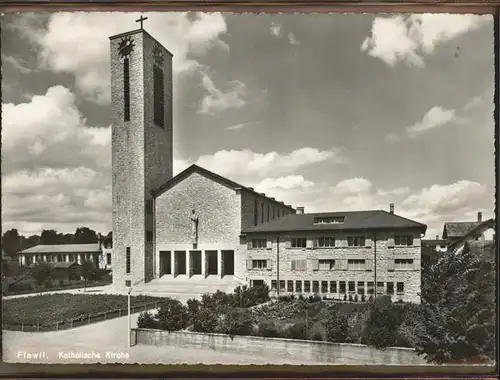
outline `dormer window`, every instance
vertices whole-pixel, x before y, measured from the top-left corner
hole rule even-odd
[[[314,218],[314,224],[340,224],[344,223],[345,217],[346,216],[338,216],[334,217],[318,217]]]

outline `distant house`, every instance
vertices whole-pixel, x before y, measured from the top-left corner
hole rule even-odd
[[[478,223],[474,226],[467,232],[461,236],[457,237],[450,241],[448,246],[448,250],[459,251],[463,249],[467,246],[472,246],[474,242],[480,242],[484,245],[488,242],[493,242],[495,233],[495,219],[490,219],[483,222]]]
[[[446,222],[444,225],[442,238],[448,241],[448,245],[465,237],[466,235],[468,240],[493,240],[492,235],[493,231],[487,234],[485,233],[488,231],[481,228],[478,229],[477,227],[482,225],[484,226],[482,219],[482,213],[478,211],[477,217],[477,221],[471,222]]]
[[[20,266],[29,266],[38,261],[50,263],[75,263],[80,264],[86,261],[92,261],[98,267],[102,269],[112,269],[112,248],[108,237],[104,238],[99,235],[98,243],[90,244],[72,244],[50,245],[39,245],[20,251],[18,256]]]

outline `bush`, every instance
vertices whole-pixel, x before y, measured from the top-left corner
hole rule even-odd
[[[366,334],[363,339],[362,343],[370,345],[380,349],[397,345],[398,337],[395,329],[388,327],[383,327],[371,327],[366,330]]]
[[[349,335],[349,331],[350,331],[348,322],[345,316],[336,311],[332,310],[330,314],[328,319],[324,323],[324,328],[325,326],[327,340],[330,342],[341,343],[346,343]]]
[[[305,300],[304,299],[304,295],[303,294],[299,294],[298,299],[301,301]]]
[[[264,337],[279,337],[281,336],[281,332],[278,326],[274,323],[270,321],[263,321],[265,322],[261,322],[258,326],[258,335]]]
[[[208,333],[215,333],[218,322],[219,316],[211,310],[206,308],[202,308],[197,311],[195,316],[193,317],[191,322],[193,326],[193,330],[197,332]]]
[[[358,294],[356,294],[354,298],[354,302],[358,302]]]
[[[286,330],[285,335],[287,338],[291,339],[306,340],[307,338],[307,327],[305,322],[300,322],[291,326]]]
[[[351,296],[350,294],[348,298],[349,302],[352,302],[353,300],[352,294]]]
[[[370,295],[370,296],[368,300],[369,302],[373,302],[374,298],[373,295]]]
[[[317,294],[313,295],[309,297],[309,302],[312,303],[320,302],[321,300],[321,296]]]
[[[169,331],[178,331],[186,328],[189,322],[189,318],[187,308],[179,300],[167,298],[167,299],[163,301],[158,312],[157,318],[161,329]]]
[[[61,279],[58,281],[60,287],[64,287],[65,283],[65,281]]]
[[[225,334],[234,335],[253,335],[253,320],[252,315],[250,311],[246,309],[241,310],[233,309],[226,309],[222,318],[217,328],[218,332]]]
[[[189,321],[189,324],[193,324],[198,316],[198,312],[200,311],[201,302],[199,300],[195,299],[189,299],[187,302],[187,309]]]
[[[310,330],[308,334],[308,340],[319,341],[325,341],[327,340],[327,336],[326,332],[324,328],[321,324],[317,323]]]
[[[398,328],[402,324],[404,316],[404,308],[392,304],[390,296],[378,297],[370,306],[370,314],[364,330],[362,342],[366,344],[374,346],[378,348],[393,346],[397,345],[399,339],[397,333]]]
[[[362,294],[361,297],[361,302],[366,302],[366,298],[365,294]]]
[[[151,312],[145,311],[147,312],[141,312],[138,318],[137,325],[138,328],[142,328],[157,329],[159,328],[159,324]]]

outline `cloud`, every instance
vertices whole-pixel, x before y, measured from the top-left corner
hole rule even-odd
[[[289,153],[280,153],[276,152],[260,153],[254,152],[250,150],[224,150],[218,151],[213,154],[201,156],[196,160],[196,164],[203,167],[234,180],[247,179],[245,185],[252,186],[252,184],[263,179],[274,175],[281,174],[293,173],[300,168],[310,165],[322,162],[328,162],[340,164],[345,162],[345,158],[339,149],[334,149],[322,151],[315,148],[305,147],[293,151]],[[249,184],[249,180],[254,181]]]
[[[296,38],[294,34],[291,31],[288,35],[288,40],[291,45],[296,45],[300,43]]]
[[[276,37],[280,38],[281,36],[281,30],[282,26],[281,25],[274,22],[272,22],[270,29],[271,34],[275,36]]]
[[[27,66],[27,64],[20,59],[15,57],[2,54],[1,56],[2,60],[2,63],[7,63],[14,69],[19,72],[23,74],[29,74],[35,71],[31,68]]]
[[[369,180],[358,177],[342,180],[333,187],[333,193],[339,195],[346,195],[360,193],[364,193],[368,192],[371,188],[372,184]]]
[[[56,72],[74,75],[77,87],[89,100],[99,104],[108,104],[110,100],[110,86],[109,37],[138,27],[135,21],[137,14],[131,13],[81,12],[59,12],[50,14],[46,27],[35,14],[24,14],[19,16],[14,24],[21,33],[35,43],[39,54],[39,63],[42,68]],[[227,28],[224,18],[221,13],[198,13],[191,15],[184,13],[166,12],[162,13],[146,13],[148,19],[145,23],[145,28],[174,54],[173,69],[176,74],[191,73],[201,66],[194,56],[205,54],[208,50],[217,47],[223,47],[226,51],[228,47],[221,39]]]
[[[370,56],[381,59],[390,67],[401,61],[411,66],[424,66],[424,56],[432,54],[439,44],[446,43],[468,32],[476,30],[486,25],[492,25],[492,17],[488,15],[458,14],[414,14],[409,16],[397,15],[389,17],[376,17],[372,24],[371,35],[364,40],[361,46],[361,51],[367,52]]]
[[[473,109],[479,106],[484,103],[485,99],[481,96],[474,96],[464,107],[464,109],[467,110]]]
[[[447,213],[461,211],[469,208],[472,203],[480,200],[484,197],[486,190],[485,186],[473,181],[464,180],[448,185],[433,185],[430,187],[422,189],[419,193],[411,195],[403,201],[402,205],[411,209],[420,209],[422,213],[437,214]]]
[[[246,98],[246,85],[240,81],[232,81],[228,83],[228,88],[225,92],[215,86],[214,82],[204,71],[202,74],[202,85],[208,93],[208,94],[204,96],[200,104],[198,111],[200,113],[213,115],[214,114],[225,111],[232,108],[241,108],[247,103]]]
[[[407,187],[398,187],[393,189],[387,190],[381,190],[383,189],[378,190],[377,194],[381,196],[390,196],[394,195],[395,196],[399,196],[408,194],[411,190]]]
[[[110,128],[89,127],[76,107],[74,94],[62,86],[55,86],[48,89],[46,94],[34,96],[28,103],[8,104],[3,104],[2,153],[3,162],[2,167],[4,173],[22,170],[32,170],[40,168],[85,167],[97,170],[109,170],[111,162],[109,149],[111,136]]]
[[[404,134],[393,131],[389,133],[385,136],[385,140],[389,142],[395,142],[399,141],[404,137],[413,139],[424,133],[437,128],[445,126],[453,122],[456,123],[462,123],[467,120],[457,116],[455,110],[449,110],[438,106],[434,106],[425,114],[422,120],[406,128]]]
[[[432,129],[436,128],[441,127],[453,121],[457,121],[455,110],[448,110],[441,107],[435,106],[430,109],[424,116],[421,122],[415,124],[411,126],[406,129],[407,134],[410,138],[414,138],[423,133]]]
[[[267,192],[271,190],[277,190],[275,189],[284,190],[301,189],[301,190],[309,188],[314,186],[314,182],[307,180],[301,175],[290,175],[285,177],[273,178],[267,178],[262,181],[255,186],[255,190],[262,192]]]
[[[241,123],[232,125],[224,128],[226,130],[238,130],[243,129],[256,124],[261,123],[259,122],[248,122],[244,123]]]

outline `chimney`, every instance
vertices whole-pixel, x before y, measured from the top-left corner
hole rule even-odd
[[[296,214],[304,214],[304,207],[296,207]]]
[[[394,214],[394,203],[390,203],[390,214]]]
[[[477,215],[477,220],[478,222],[482,222],[482,212],[478,212]]]
[[[251,187],[246,188],[251,191],[254,191],[254,189],[255,188]]]
[[[439,240],[439,235],[436,235],[436,240]]]

